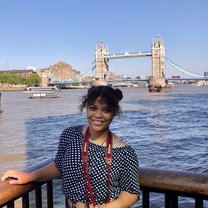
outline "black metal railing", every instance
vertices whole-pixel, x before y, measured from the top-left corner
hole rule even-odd
[[[151,193],[158,193],[164,197],[164,200],[157,202],[161,207],[170,208],[179,208],[179,197],[185,197],[189,198],[194,199],[195,208],[205,208],[204,202],[208,200],[208,174],[186,172],[166,170],[146,168],[140,168],[140,184],[142,192],[141,203],[141,207],[146,208],[151,208]],[[36,208],[43,208],[41,207],[53,208],[53,186],[52,181],[43,182],[39,183],[32,183],[24,185],[11,185],[6,181],[0,181],[0,208],[6,207],[9,208],[15,208],[15,202],[17,199],[21,199],[21,207],[26,208],[30,208],[31,200],[33,200]],[[30,167],[25,171],[32,171],[40,168],[51,162],[51,160],[47,160],[37,165]],[[30,197],[30,192],[35,192],[35,197],[32,199]],[[45,188],[47,193],[43,197],[42,191],[43,187]],[[45,204],[43,206],[43,200]]]
[[[20,206],[23,208],[29,208],[32,202],[34,204],[36,208],[42,208],[44,203],[44,207],[51,208],[53,208],[53,181],[51,180],[49,181],[43,182],[39,182],[31,183],[23,185],[10,185],[8,181],[0,181],[0,208],[4,207],[11,208],[16,208],[15,203],[18,199],[18,206]],[[52,159],[48,159],[50,160],[46,160],[39,164],[30,167],[24,170],[24,171],[29,172],[39,169],[52,162]],[[43,189],[46,194],[44,194],[44,201],[43,198]],[[33,193],[31,197],[29,196]]]
[[[170,208],[178,208],[179,196],[185,197],[189,198],[194,199],[195,208],[204,208],[204,201],[208,199],[208,174],[197,173],[185,172],[178,171],[166,170],[147,168],[141,168],[140,173],[140,179],[142,194],[142,208],[150,208],[150,193],[158,193],[163,194],[164,198],[164,205],[161,207]]]

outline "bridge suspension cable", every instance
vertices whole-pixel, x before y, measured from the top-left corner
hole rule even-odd
[[[171,65],[181,72],[187,75],[194,77],[202,78],[203,76],[198,75],[187,71],[183,69],[176,64],[172,61],[166,57],[165,58],[170,65]]]
[[[79,78],[82,78],[88,75],[96,68],[95,61],[95,60],[92,62],[82,71],[81,72],[79,76]]]

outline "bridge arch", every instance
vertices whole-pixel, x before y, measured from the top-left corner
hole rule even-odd
[[[156,40],[153,42],[151,47],[151,51],[139,52],[127,52],[115,54],[109,54],[108,48],[104,46],[103,42],[101,42],[99,47],[96,48],[95,53],[95,65],[96,63],[95,72],[95,78],[98,79],[104,80],[108,80],[109,64],[109,60],[112,59],[125,58],[146,57],[151,56],[152,58],[152,77],[157,78],[163,78],[165,73],[164,74],[165,67],[164,69],[165,49],[164,41],[158,36]]]

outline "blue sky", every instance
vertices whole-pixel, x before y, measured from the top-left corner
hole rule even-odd
[[[75,69],[82,71],[96,58],[94,54],[96,46],[102,41],[108,48],[110,53],[150,51],[152,40],[157,38],[158,33],[164,41],[166,48],[166,56],[177,65],[190,72],[202,75],[204,71],[208,71],[208,0],[109,0],[101,1],[97,0],[1,0],[0,13],[0,70],[11,69],[22,69],[28,66],[34,66],[37,68],[44,68],[57,63],[59,61],[63,61],[69,64]],[[127,76],[135,76],[139,75],[144,76],[151,74],[151,57],[137,58],[110,60],[110,69],[117,74],[123,74]]]

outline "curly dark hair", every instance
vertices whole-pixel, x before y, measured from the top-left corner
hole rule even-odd
[[[83,110],[83,109],[90,105],[94,103],[98,97],[100,98],[100,102],[105,103],[106,103],[107,107],[113,111],[111,112],[115,115],[120,115],[122,110],[119,104],[119,101],[122,100],[123,96],[123,94],[121,90],[117,89],[113,89],[112,87],[106,86],[94,86],[90,88],[89,87],[87,94],[82,97],[80,106],[79,106],[81,113]]]

